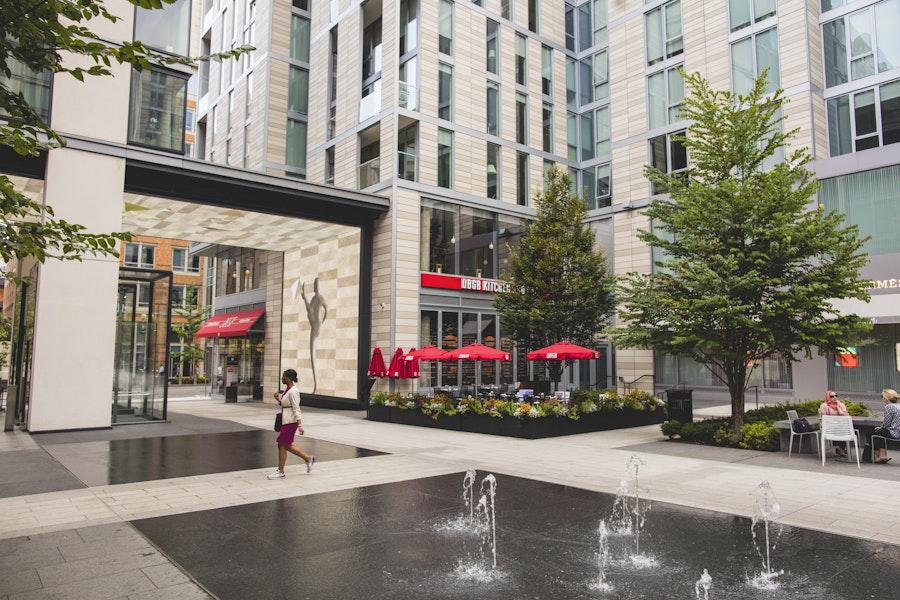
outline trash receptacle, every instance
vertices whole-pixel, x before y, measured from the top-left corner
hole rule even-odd
[[[238,394],[238,389],[237,385],[233,385],[225,387],[225,402],[237,402]]]
[[[692,389],[674,388],[666,391],[668,416],[669,420],[674,420],[683,423],[693,422],[692,407]]]

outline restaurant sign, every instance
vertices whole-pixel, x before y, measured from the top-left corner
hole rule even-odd
[[[421,287],[445,289],[459,291],[470,291],[484,293],[493,293],[510,291],[509,283],[497,280],[481,278],[432,273],[421,273]]]

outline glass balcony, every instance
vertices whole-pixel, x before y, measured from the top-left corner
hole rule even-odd
[[[417,163],[417,154],[399,151],[397,155],[398,169],[398,178],[411,181],[416,181]]]
[[[418,111],[418,88],[411,84],[404,82],[400,82],[399,86],[399,106],[409,110]]]
[[[358,189],[364,189],[378,183],[380,180],[380,157],[376,157],[360,165],[358,172]]]

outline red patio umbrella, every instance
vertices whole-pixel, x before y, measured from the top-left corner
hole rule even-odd
[[[384,377],[387,373],[387,371],[380,348],[374,348],[373,353],[367,373],[369,378],[378,377]]]
[[[434,360],[443,360],[448,351],[432,346],[428,345],[417,350],[413,349],[405,355],[408,357],[413,355],[419,360],[433,361]]]
[[[403,378],[409,378],[411,379],[418,378],[420,373],[419,366],[419,358],[414,353],[416,348],[411,348],[409,352],[403,356],[402,371]]]
[[[448,361],[459,360],[498,360],[507,361],[511,360],[511,355],[507,352],[485,346],[483,344],[473,343],[447,352],[442,360]]]
[[[566,360],[595,359],[600,357],[600,352],[563,341],[541,349],[530,352],[527,355],[528,360]]]
[[[402,349],[398,347],[395,352],[390,362],[387,373],[388,377],[397,379],[404,378],[403,371],[403,353]]]

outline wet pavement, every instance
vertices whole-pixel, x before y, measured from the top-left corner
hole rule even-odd
[[[0,600],[40,598],[130,599],[233,598],[561,598],[696,598],[694,586],[705,568],[714,580],[712,598],[863,598],[892,596],[900,585],[900,522],[895,499],[900,496],[900,465],[822,464],[814,457],[704,447],[668,442],[655,426],[541,440],[519,440],[364,421],[362,412],[303,409],[307,434],[295,442],[318,459],[311,474],[297,457],[289,456],[286,480],[267,481],[276,457],[271,405],[231,404],[193,398],[170,405],[170,423],[124,426],[105,430],[32,435],[13,431],[0,438]],[[598,522],[611,520],[616,492],[636,456],[642,460],[641,481],[652,501],[637,548],[632,535],[611,535],[605,591],[597,587]],[[497,568],[484,570],[485,545],[467,516],[461,483],[468,469],[496,476]],[[762,480],[769,481],[782,507],[772,527],[771,569],[784,571],[771,591],[748,587],[747,579],[763,567],[750,530],[755,494]]]

